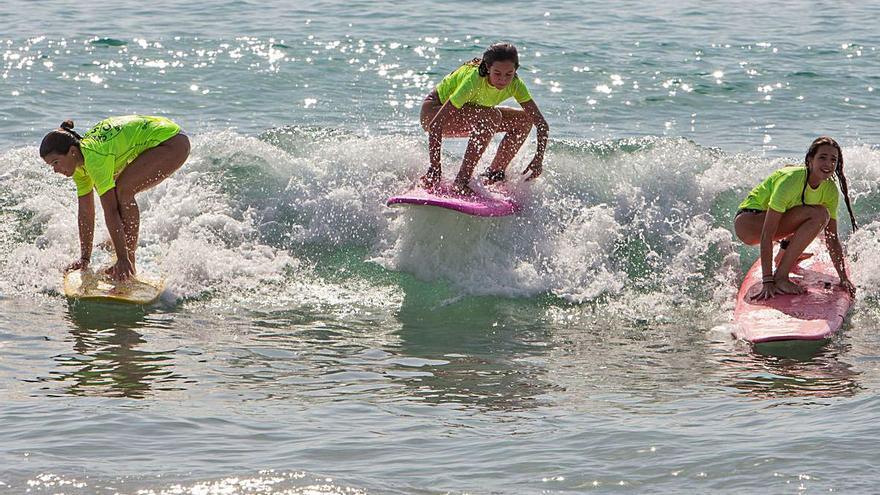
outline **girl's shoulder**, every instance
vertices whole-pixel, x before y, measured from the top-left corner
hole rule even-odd
[[[479,77],[479,67],[471,64],[471,62],[467,62],[459,67],[453,71],[450,75],[462,78]]]
[[[806,169],[804,166],[792,165],[786,165],[776,170],[772,175],[780,179],[805,179],[806,175]]]
[[[129,125],[138,123],[143,118],[133,115],[110,117],[103,120],[94,125],[90,130],[83,135],[83,139],[81,144],[85,144],[87,147],[96,148],[103,144],[110,142],[124,130]]]

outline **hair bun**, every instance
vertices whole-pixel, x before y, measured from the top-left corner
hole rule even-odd
[[[73,120],[69,119],[61,123],[60,128],[63,129],[67,130],[71,130],[74,128],[74,124]]]

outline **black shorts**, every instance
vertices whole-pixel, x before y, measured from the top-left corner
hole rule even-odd
[[[744,213],[749,213],[753,214],[766,213],[764,212],[766,211],[757,209],[749,208],[744,208],[738,210],[735,216],[735,218]]]

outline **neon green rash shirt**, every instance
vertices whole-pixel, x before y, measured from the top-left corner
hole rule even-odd
[[[801,198],[806,178],[806,168],[802,166],[791,166],[778,169],[751,191],[743,202],[739,205],[739,209],[755,209],[765,211],[769,209],[783,213],[794,207],[804,205],[823,205],[828,209],[831,219],[836,220],[839,201],[839,193],[836,183],[830,179],[824,180],[815,190],[807,184],[803,204]]]
[[[169,119],[162,117],[130,115],[108,118],[98,123],[86,133],[80,143],[80,148],[84,158],[84,165],[76,168],[72,177],[77,187],[77,196],[84,196],[94,188],[100,196],[116,186],[115,181],[129,163],[146,150],[157,146],[180,132],[180,127]]]
[[[515,98],[517,102],[521,104],[530,101],[532,97],[522,80],[517,76],[504,88],[499,90],[490,84],[488,77],[481,77],[477,66],[465,64],[444,78],[436,88],[442,104],[451,101],[453,106],[459,109],[468,103],[486,107],[493,107],[511,97]]]

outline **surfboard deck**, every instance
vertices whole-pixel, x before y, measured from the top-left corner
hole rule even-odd
[[[429,190],[416,186],[399,195],[390,197],[386,202],[387,207],[409,205],[438,207],[470,215],[484,217],[497,217],[511,215],[519,211],[522,207],[500,186],[487,186],[475,195],[464,195],[452,192],[452,182],[444,181]]]
[[[816,240],[807,249],[813,256],[800,261],[792,271],[790,279],[808,291],[803,295],[778,295],[768,300],[756,301],[751,298],[761,291],[761,266],[760,257],[750,268],[739,290],[734,315],[734,337],[753,343],[793,340],[821,340],[829,338],[840,328],[847,313],[854,301],[850,293],[839,285],[839,279],[823,242]],[[774,250],[774,260],[778,250],[778,245]]]
[[[101,270],[95,271],[89,269],[72,271],[65,274],[63,286],[65,295],[69,298],[80,300],[109,301],[131,304],[144,305],[152,303],[159,297],[164,289],[164,282],[161,278],[145,277],[140,276],[124,282],[115,282]]]

